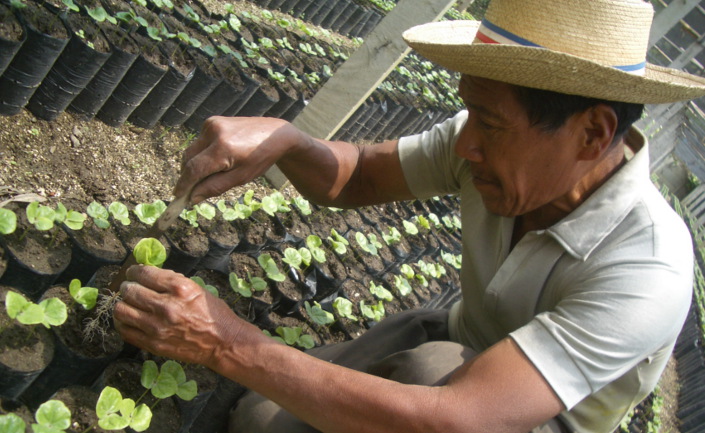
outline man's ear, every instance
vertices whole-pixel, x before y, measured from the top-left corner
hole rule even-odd
[[[614,139],[618,121],[616,113],[612,108],[605,104],[599,104],[589,109],[584,112],[582,118],[584,130],[584,140],[578,157],[583,160],[594,160],[599,158],[608,150]]]

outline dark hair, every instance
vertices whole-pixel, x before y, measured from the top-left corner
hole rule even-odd
[[[644,104],[639,104],[604,100],[537,89],[518,86],[514,86],[519,102],[527,112],[529,119],[534,126],[538,126],[548,132],[554,131],[561,127],[571,115],[584,111],[599,104],[604,104],[610,107],[615,111],[618,122],[615,134],[615,142],[619,140],[627,131],[633,123],[641,117],[644,108]]]

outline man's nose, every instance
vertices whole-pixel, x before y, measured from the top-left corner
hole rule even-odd
[[[468,132],[466,127],[459,137],[455,147],[455,154],[471,162],[479,163],[484,161],[484,153],[480,144],[481,143]]]

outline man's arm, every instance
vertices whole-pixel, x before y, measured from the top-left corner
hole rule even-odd
[[[357,146],[349,143],[318,140],[302,132],[286,121],[272,118],[239,118],[213,117],[206,120],[200,135],[194,144],[185,151],[182,166],[182,173],[174,192],[178,196],[190,185],[197,184],[192,196],[194,202],[218,195],[235,186],[244,184],[261,175],[276,163],[298,191],[314,202],[330,206],[351,207],[413,198],[404,178],[397,150],[397,141],[390,141],[370,146]]]
[[[123,300],[115,309],[116,326],[126,340],[153,353],[189,362],[199,363],[264,395],[323,432],[444,432],[510,432],[525,433],[563,410],[563,405],[541,375],[511,339],[506,338],[461,367],[444,387],[405,385],[331,364],[276,342],[263,334],[258,328],[238,318],[224,302],[208,294],[190,280],[176,273],[151,267],[135,267],[128,269],[128,281],[123,286]]]

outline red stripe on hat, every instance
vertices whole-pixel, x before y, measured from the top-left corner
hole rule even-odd
[[[477,39],[485,43],[492,44],[497,44],[500,43],[495,40],[480,32],[477,32],[476,35]]]

